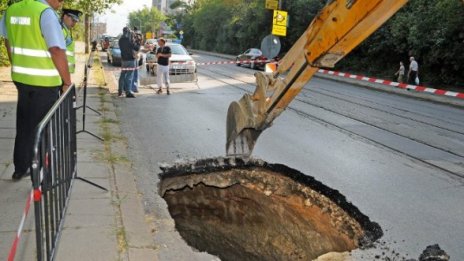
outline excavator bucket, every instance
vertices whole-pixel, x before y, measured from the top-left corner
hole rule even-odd
[[[232,102],[229,107],[227,117],[227,135],[226,154],[229,156],[236,156],[249,157],[253,149],[257,139],[261,133],[261,131],[247,126],[254,125],[256,124],[248,124],[248,122],[253,121],[253,117],[249,117],[250,112],[247,108],[246,102]]]
[[[320,12],[308,27],[304,33],[275,67],[269,68],[271,73],[259,72],[255,74],[257,83],[254,95],[246,94],[237,102],[232,102],[229,107],[227,117],[227,127],[226,155],[231,156],[250,156],[259,135],[272,124],[273,120],[280,115],[317,71],[319,67],[330,68],[332,67],[378,28],[404,5],[408,0],[331,0]]]
[[[229,156],[239,156],[248,157],[252,152],[257,139],[263,130],[270,126],[270,122],[266,122],[269,118],[265,110],[266,110],[270,101],[268,98],[269,92],[271,95],[274,93],[270,86],[279,86],[273,80],[273,75],[259,72],[255,74],[257,85],[254,95],[246,94],[238,101],[235,101],[230,104],[227,115],[227,120],[226,125],[227,133],[226,154]]]

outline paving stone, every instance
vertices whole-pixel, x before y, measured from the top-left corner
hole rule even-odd
[[[144,249],[130,248],[129,251],[129,260],[140,261],[157,261],[158,259],[156,251],[153,249]]]
[[[92,162],[93,163],[87,162],[78,162],[77,168],[78,172],[78,176],[82,177],[83,178],[104,178],[108,179],[110,176],[110,170],[107,165],[107,164],[102,163],[98,163]]]
[[[112,261],[119,260],[118,253],[116,235],[117,231],[113,228],[105,227],[101,227],[97,228],[93,227],[87,228],[70,228],[64,229],[61,237],[60,244],[57,251],[56,260],[76,261],[80,261],[84,260],[89,261]]]
[[[71,199],[69,205],[67,213],[69,215],[103,215],[112,216],[114,215],[114,211],[111,200],[112,199],[104,198],[102,199]]]

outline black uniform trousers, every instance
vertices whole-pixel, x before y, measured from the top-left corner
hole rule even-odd
[[[33,86],[17,82],[14,82],[18,91],[18,97],[16,121],[16,135],[14,149],[14,160],[15,172],[25,173],[30,168],[32,161],[33,146],[35,135],[36,127],[44,117],[59,97],[59,91],[61,86],[51,87],[45,87]]]

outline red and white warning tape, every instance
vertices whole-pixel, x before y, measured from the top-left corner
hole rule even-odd
[[[333,75],[348,78],[359,80],[391,86],[398,88],[417,91],[418,92],[424,92],[433,94],[438,95],[454,97],[464,99],[464,93],[462,93],[438,89],[431,88],[417,85],[413,85],[386,80],[368,77],[346,73],[327,70],[323,69],[319,69],[318,72],[324,74]],[[220,61],[202,62],[198,62],[195,64],[199,66],[208,65],[214,65],[237,64],[249,64],[253,62],[256,63],[270,63],[277,62],[274,60],[245,60],[243,61]],[[133,70],[142,68],[140,67],[133,68],[118,68],[113,70]],[[174,62],[170,64],[183,64],[181,63]]]
[[[16,253],[21,236],[24,225],[29,212],[32,201],[41,201],[42,191],[41,187],[37,188],[39,189],[32,189],[27,199],[25,209],[24,207],[23,213],[20,224],[19,226],[11,247],[8,257],[8,261],[14,261]],[[43,172],[41,169],[40,174],[40,184],[42,184],[43,176]]]
[[[26,203],[25,209],[24,209],[20,224],[18,229],[14,240],[8,256],[8,261],[13,261],[15,257],[17,249],[21,235],[24,225],[27,216],[30,208],[31,202],[33,201],[34,197],[34,190],[32,189]]]
[[[346,73],[327,70],[321,69],[317,72],[325,74],[338,76],[347,78],[359,80],[391,86],[398,88],[417,91],[418,92],[425,92],[433,94],[454,97],[464,99],[464,93],[450,91],[439,89],[430,88],[422,86],[419,86],[402,83],[380,79],[379,79]]]
[[[214,65],[233,64],[242,64],[261,63],[266,63],[277,62],[274,60],[266,60],[262,59],[264,60],[251,60],[233,61],[219,61],[207,62],[203,62],[195,63],[198,65]]]
[[[232,61],[222,61],[202,62],[197,62],[196,64],[197,66],[210,65],[215,65],[236,64],[241,64],[262,63],[266,63],[277,62],[274,60],[266,60],[262,59],[264,60],[252,60]],[[105,68],[105,70],[116,71],[125,71],[136,70],[141,68],[144,66],[141,66],[137,67],[129,67],[119,68],[121,67],[113,68]],[[181,64],[185,64],[185,62],[172,62],[169,64],[174,65]]]

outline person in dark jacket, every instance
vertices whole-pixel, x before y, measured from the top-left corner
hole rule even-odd
[[[140,45],[134,42],[132,38],[132,33],[128,27],[124,27],[122,36],[119,40],[119,45],[121,52],[121,58],[122,60],[121,65],[122,69],[119,80],[118,96],[122,98],[123,90],[125,93],[127,98],[135,98],[135,97],[131,90],[133,82],[134,76],[134,71],[136,68],[136,58],[135,54],[140,50]]]

